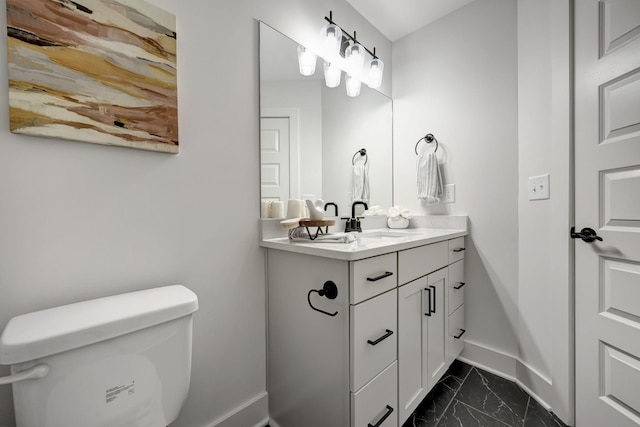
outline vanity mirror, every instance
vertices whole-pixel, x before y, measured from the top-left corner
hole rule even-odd
[[[298,64],[298,43],[261,22],[260,27],[260,125],[261,200],[277,200],[298,199],[320,199],[338,204],[341,216],[350,216],[354,194],[360,191],[362,182],[356,179],[355,193],[351,174],[367,170],[369,195],[367,202],[369,206],[378,205],[386,208],[392,205],[392,100],[381,93],[362,84],[359,96],[350,98],[346,93],[344,72],[339,87],[329,88],[325,85],[322,58],[317,59],[315,72],[310,76],[301,76]]]

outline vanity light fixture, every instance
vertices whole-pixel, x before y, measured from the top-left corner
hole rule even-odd
[[[332,12],[330,10],[329,17],[323,18],[329,23],[320,30],[323,38],[325,59],[323,66],[326,87],[332,88],[339,87],[341,78],[341,65],[345,70],[345,79],[347,95],[351,97],[359,96],[362,81],[375,90],[381,86],[384,69],[384,62],[377,57],[375,48],[371,51],[356,40],[356,30],[352,35],[344,30],[333,21]],[[307,76],[313,75],[315,71],[317,56],[312,52],[303,46],[298,46],[297,50],[298,56],[299,70],[302,75]],[[365,57],[367,53],[372,57],[365,63]]]
[[[306,76],[310,76],[314,74],[316,66],[317,56],[312,52],[308,49],[303,46],[299,45],[297,49],[298,61],[299,67],[299,71],[302,75]]]
[[[334,24],[330,22],[321,29],[321,35],[324,39],[325,53],[328,60],[333,60],[339,56],[341,51],[342,39],[343,37],[341,28]]]
[[[334,55],[343,57],[344,59],[346,77],[345,78],[347,94],[350,96],[358,96],[360,90],[361,82],[365,81],[368,86],[375,89],[381,86],[384,67],[383,61],[377,57],[375,47],[372,52],[356,40],[356,31],[351,35],[339,26],[333,20],[332,11],[330,11],[329,17],[323,18],[329,23],[322,28],[321,34],[324,38],[326,53],[330,56]],[[325,79],[327,87],[337,87],[339,84],[339,75],[337,83],[332,73],[332,79],[327,78],[327,69],[325,66]],[[367,52],[372,58],[365,64],[365,57]],[[340,52],[336,53],[336,45],[337,45]],[[337,35],[341,36],[337,39]],[[335,42],[339,39],[339,43]]]

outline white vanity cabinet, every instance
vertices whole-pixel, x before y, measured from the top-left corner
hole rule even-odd
[[[450,287],[449,274],[456,276],[456,282],[463,282],[461,264],[450,266],[450,261],[462,263],[457,251],[450,259],[449,240],[350,260],[295,252],[290,245],[280,250],[271,247],[267,252],[268,350],[268,382],[270,425],[277,427],[399,427],[442,375],[459,350],[451,348],[452,321],[463,321],[456,313],[463,313],[464,303],[458,301],[461,295]],[[334,284],[336,293],[327,292]]]

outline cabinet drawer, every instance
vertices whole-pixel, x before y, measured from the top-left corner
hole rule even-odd
[[[397,362],[394,362],[356,393],[351,393],[351,427],[364,427],[370,425],[384,427],[398,427],[397,404]]]
[[[391,289],[397,286],[397,258],[396,253],[388,254],[351,262],[350,265],[350,303],[355,304],[375,296]]]
[[[462,351],[464,347],[464,335],[466,331],[464,328],[464,305],[461,305],[454,313],[449,316],[449,334],[448,338],[449,342],[449,359],[452,360],[456,358]]]
[[[396,359],[397,347],[397,288],[378,296],[372,299],[351,307],[350,325],[351,329],[351,341],[350,345],[351,363],[351,391],[357,391]]]
[[[398,257],[399,279],[400,285],[407,283],[448,265],[448,242],[444,241],[411,249],[400,251]]]
[[[461,260],[454,263],[449,266],[448,300],[448,314],[451,314],[464,303],[465,284],[464,273],[464,260]]]
[[[455,239],[449,240],[449,256],[448,260],[450,264],[464,258],[465,246],[464,237],[460,237]]]

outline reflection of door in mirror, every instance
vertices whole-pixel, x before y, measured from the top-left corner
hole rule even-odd
[[[261,192],[263,200],[280,200],[285,201],[290,198],[289,179],[289,145],[290,141],[289,122],[289,117],[263,117],[261,120],[261,134],[260,138],[261,152]]]
[[[299,198],[299,111],[294,108],[272,108],[262,107],[261,112],[260,141],[261,175],[261,200],[280,200],[285,202],[291,198]]]

